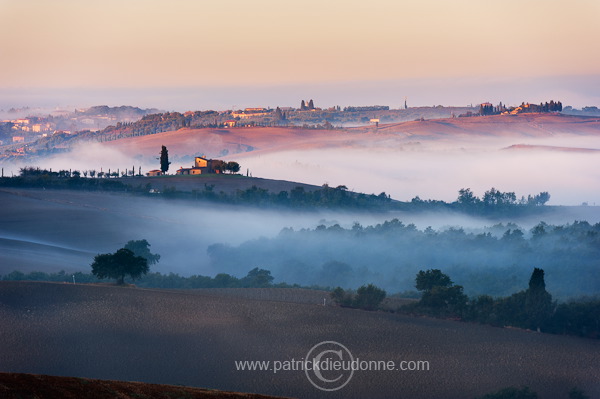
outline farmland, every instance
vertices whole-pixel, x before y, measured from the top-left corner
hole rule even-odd
[[[326,340],[335,340],[347,346],[357,358],[368,360],[427,360],[430,365],[430,371],[408,372],[356,372],[346,389],[330,394],[331,397],[386,398],[393,392],[412,398],[457,398],[472,397],[510,386],[526,385],[538,392],[541,398],[565,397],[573,385],[581,388],[593,397],[598,395],[600,341],[549,335],[514,329],[505,329],[446,320],[413,317],[381,312],[368,312],[310,303],[315,294],[309,291],[304,298],[299,290],[291,296],[275,300],[263,291],[255,291],[259,299],[244,298],[224,292],[173,292],[109,286],[19,282],[1,282],[0,287],[0,316],[2,320],[0,351],[3,371],[185,385],[225,390],[297,397],[320,397],[322,392],[315,389],[301,372],[236,371],[235,360],[282,360],[302,358],[313,345]]]

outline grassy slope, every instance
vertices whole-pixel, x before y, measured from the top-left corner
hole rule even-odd
[[[268,190],[273,193],[278,193],[281,191],[289,191],[297,187],[302,187],[307,191],[312,191],[320,187],[303,183],[250,177],[235,175],[223,174],[225,175],[200,175],[178,176],[174,175],[153,177],[138,177],[120,178],[119,180],[125,184],[135,187],[150,184],[153,188],[161,190],[174,187],[179,191],[183,191],[190,192],[194,190],[204,191],[206,186],[213,186],[213,192],[218,193],[222,191],[228,194],[234,193],[238,190],[245,190],[254,186]]]
[[[356,372],[348,387],[327,396],[334,398],[388,398],[397,394],[409,398],[469,398],[512,385],[528,385],[543,398],[566,397],[570,387],[578,386],[594,397],[600,396],[600,371],[597,366],[600,356],[600,341],[589,340],[456,322],[282,301],[244,299],[229,295],[207,295],[104,286],[17,282],[0,282],[0,371],[18,372],[199,386],[225,390],[300,397],[320,397],[323,393],[310,386],[303,372],[243,372],[235,370],[234,360],[275,360],[302,359],[313,345],[325,340],[335,340],[347,346],[355,357],[365,360],[426,360],[430,362],[430,372]]]

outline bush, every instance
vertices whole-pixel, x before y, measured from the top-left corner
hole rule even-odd
[[[331,298],[340,306],[356,308],[367,310],[377,310],[387,294],[385,290],[379,288],[372,284],[361,286],[355,293],[350,290],[345,290],[340,287],[336,287],[330,294]]]
[[[357,294],[354,300],[354,306],[361,309],[368,310],[374,310],[378,309],[381,303],[386,297],[386,291],[377,287],[372,284],[368,284],[367,286],[362,286],[357,290]]]

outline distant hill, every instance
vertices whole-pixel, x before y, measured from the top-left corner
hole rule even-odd
[[[410,136],[418,136],[434,138],[440,138],[456,136],[491,137],[522,138],[550,137],[557,134],[600,135],[600,118],[583,117],[558,114],[539,113],[535,114],[501,115],[478,117],[456,118],[406,122],[397,124],[380,125],[378,133],[398,133]],[[356,128],[356,130],[365,130],[365,128]]]
[[[156,108],[146,109],[142,109],[138,107],[129,106],[125,106],[111,107],[104,105],[97,106],[93,106],[80,113],[91,116],[103,115],[110,116],[115,116],[118,120],[123,118],[136,116],[140,118],[145,115],[162,112]]]
[[[600,136],[600,119],[587,117],[551,114],[523,114],[510,116],[499,115],[480,117],[437,119],[387,124],[380,124],[378,128],[370,126],[330,130],[276,127],[179,129],[179,130],[143,136],[130,137],[103,143],[106,147],[118,149],[128,154],[149,157],[156,157],[161,145],[166,145],[175,162],[193,162],[191,156],[202,155],[239,159],[244,156],[254,154],[258,151],[265,152],[317,148],[332,148],[357,145],[368,140],[374,142],[400,138],[412,143],[422,140],[449,140],[467,137],[521,139],[552,137],[556,135]]]

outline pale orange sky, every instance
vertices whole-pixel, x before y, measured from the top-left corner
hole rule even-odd
[[[149,87],[292,84],[343,81],[378,81],[389,79],[504,76],[515,77],[598,74],[600,70],[600,22],[600,1],[506,0],[499,2],[460,0],[327,0],[278,1],[272,0],[225,0],[213,1],[177,0],[164,1],[152,0],[0,0],[0,87]]]

